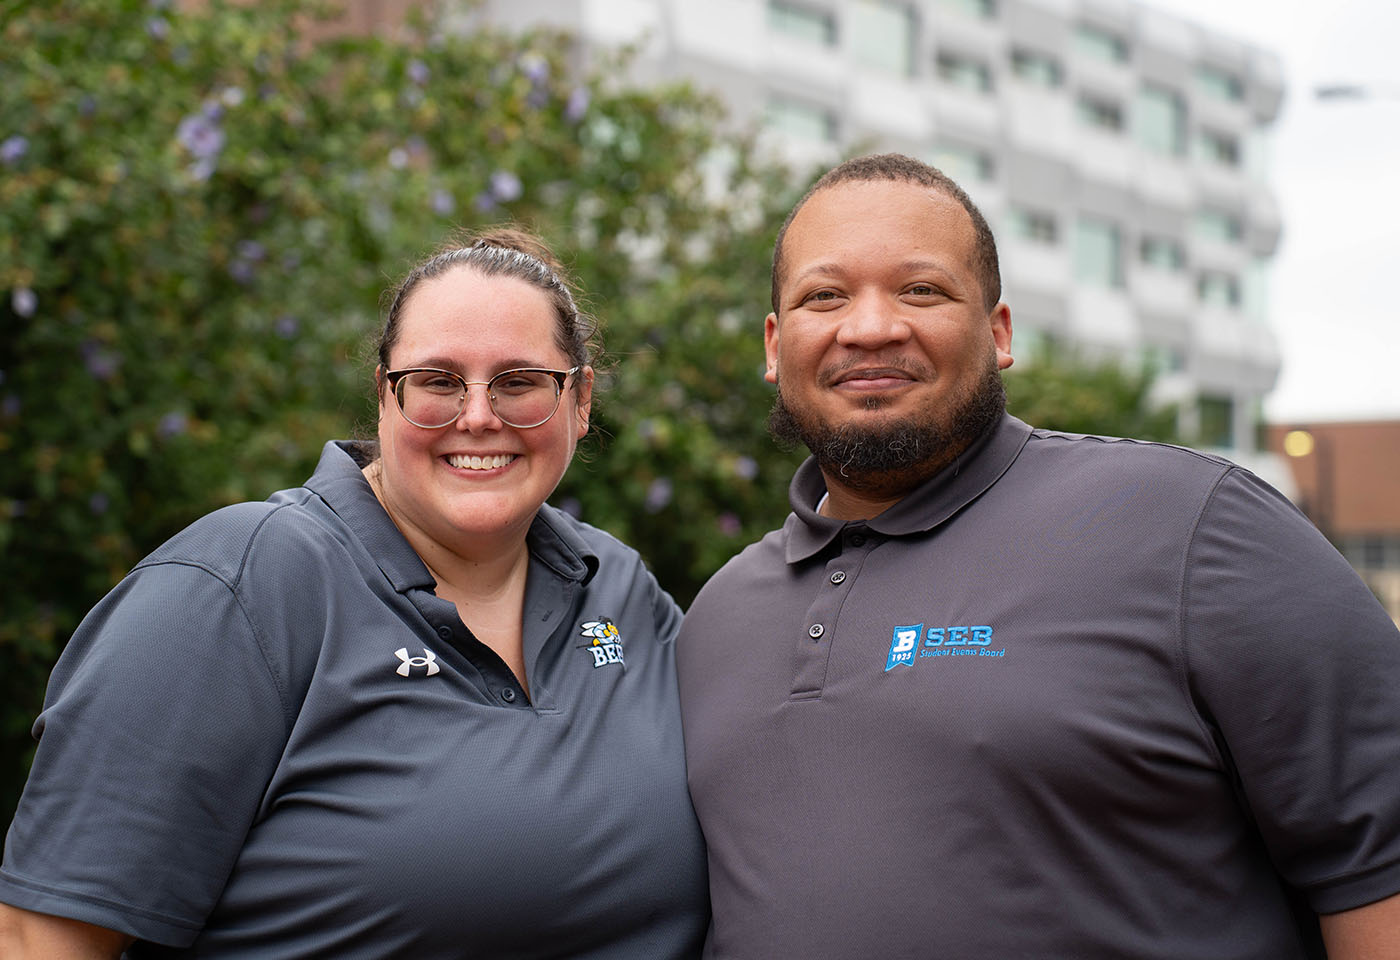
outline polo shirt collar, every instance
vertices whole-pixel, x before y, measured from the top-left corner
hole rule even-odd
[[[365,459],[356,443],[332,440],[326,444],[314,474],[304,485],[323,500],[358,537],[397,592],[403,593],[411,589],[434,589],[437,583],[424,563],[383,508],[360,469]],[[527,542],[532,558],[541,562],[562,578],[586,584],[599,567],[598,557],[557,510],[545,504],[537,514],[527,534]]]
[[[993,485],[1015,460],[1032,432],[1031,426],[1008,414],[1004,414],[996,426],[977,439],[955,462],[924,482],[895,504],[877,516],[861,522],[872,530],[891,537],[926,532],[941,524]],[[816,506],[826,492],[826,484],[814,457],[810,457],[799,466],[790,485],[791,512],[784,525],[787,563],[795,563],[810,558],[831,543],[846,525],[845,521],[817,514]]]

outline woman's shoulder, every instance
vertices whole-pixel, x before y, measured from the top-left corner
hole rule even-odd
[[[545,503],[539,510],[531,534],[536,546],[543,540],[552,540],[555,545],[594,569],[619,565],[642,566],[642,559],[639,553],[614,535],[565,511]]]
[[[199,518],[159,546],[136,566],[136,570],[166,564],[175,564],[200,567],[230,585],[239,582],[248,570],[250,562],[260,557],[275,557],[292,570],[299,568],[310,558],[322,554],[332,538],[320,513],[314,506],[320,500],[313,492],[304,488],[294,488],[277,492],[266,501],[237,503],[217,509]]]

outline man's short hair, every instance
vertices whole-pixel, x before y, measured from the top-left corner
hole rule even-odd
[[[783,223],[776,237],[772,266],[771,290],[772,310],[776,316],[779,311],[779,292],[783,276],[783,245],[788,228],[797,214],[812,196],[822,190],[842,183],[884,181],[907,182],[932,188],[953,198],[966,210],[974,227],[975,241],[973,263],[983,295],[984,308],[989,311],[1002,299],[998,256],[994,237],[984,217],[963,189],[944,173],[919,160],[895,152],[855,158],[845,161],[822,176],[796,204]]]

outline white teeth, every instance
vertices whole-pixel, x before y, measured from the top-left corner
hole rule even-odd
[[[451,455],[447,459],[452,466],[462,469],[483,470],[499,468],[507,465],[514,459],[513,455],[474,456],[456,455]]]

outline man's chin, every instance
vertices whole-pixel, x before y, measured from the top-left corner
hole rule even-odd
[[[908,414],[882,396],[878,407],[853,411],[838,423],[790,408],[780,387],[769,418],[769,432],[780,444],[792,448],[801,443],[810,450],[828,477],[839,478],[841,483],[861,491],[901,494],[949,464],[1000,418],[1005,408],[1005,394],[999,371],[993,362],[973,389],[940,410],[920,409]]]

